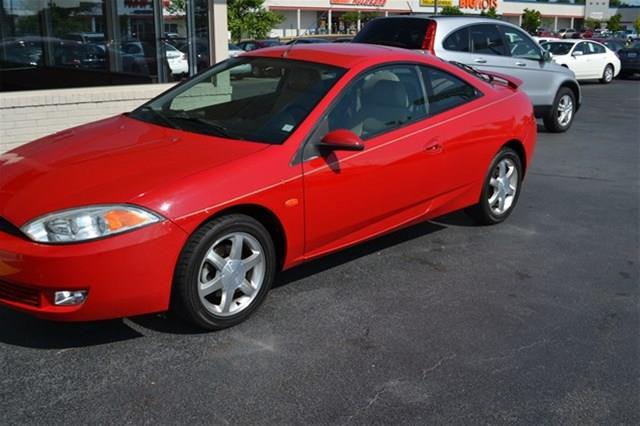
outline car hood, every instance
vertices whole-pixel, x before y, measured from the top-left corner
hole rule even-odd
[[[149,191],[190,175],[245,157],[268,148],[267,144],[232,140],[185,132],[135,120],[122,115],[61,132],[20,147],[0,156],[0,216],[18,226],[44,214],[64,209],[95,204],[134,202]]]

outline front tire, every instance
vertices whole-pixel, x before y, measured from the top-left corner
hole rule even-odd
[[[273,282],[276,271],[276,258],[274,245],[271,236],[261,223],[246,215],[232,214],[214,220],[204,225],[190,237],[181,253],[174,276],[172,300],[172,309],[181,317],[204,329],[217,330],[233,326],[245,320],[264,300]]]
[[[480,200],[477,204],[467,209],[467,213],[472,217],[480,224],[487,225],[491,225],[499,223],[503,221],[511,214],[517,203],[520,193],[523,174],[521,159],[513,149],[504,146],[494,158],[490,166],[485,179],[482,190]]]
[[[612,64],[607,64],[604,70],[602,78],[600,79],[600,83],[604,84],[608,84],[612,82],[614,78],[614,70]]]
[[[557,94],[550,112],[547,116],[543,118],[545,127],[549,132],[558,133],[566,132],[572,125],[575,114],[576,103],[575,96],[572,90],[566,87],[561,87]]]

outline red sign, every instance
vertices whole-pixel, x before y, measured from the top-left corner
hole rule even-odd
[[[330,4],[340,5],[363,6],[383,7],[386,3],[386,0],[330,0]]]
[[[497,9],[498,4],[498,0],[459,0],[459,7],[462,9],[470,9],[483,10],[488,9],[492,7]]]

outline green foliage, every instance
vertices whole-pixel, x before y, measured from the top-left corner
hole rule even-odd
[[[463,13],[458,6],[443,6],[440,13],[442,15],[463,15]]]
[[[480,14],[489,18],[493,18],[495,19],[499,18],[495,7],[490,7],[485,13],[484,9]]]
[[[593,30],[599,28],[600,28],[600,20],[598,20],[591,18],[586,18],[584,22],[584,28]]]
[[[263,5],[264,0],[228,0],[228,26],[233,40],[238,41],[244,38],[252,38],[259,39],[266,38],[271,30],[284,19],[282,15],[276,13],[265,9]]]
[[[636,33],[640,34],[640,15],[638,16],[637,16],[634,22],[634,28],[636,32]]]
[[[621,20],[622,16],[620,14],[616,14],[616,15],[611,16],[607,24],[607,29],[608,29],[613,32],[622,30]]]
[[[536,10],[532,10],[525,8],[522,17],[522,22],[521,27],[530,34],[534,34],[541,25],[542,21],[540,12]]]
[[[346,12],[342,14],[341,19],[345,24],[347,27],[358,22],[358,12],[354,11],[349,11],[351,12]]]
[[[170,2],[168,6],[167,5],[167,9],[171,14],[175,14],[184,13],[186,10],[186,0],[170,0]]]

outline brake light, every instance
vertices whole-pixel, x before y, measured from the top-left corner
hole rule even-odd
[[[426,30],[426,33],[422,45],[422,50],[426,50],[435,55],[434,48],[435,37],[436,31],[437,23],[434,21],[430,21]]]

